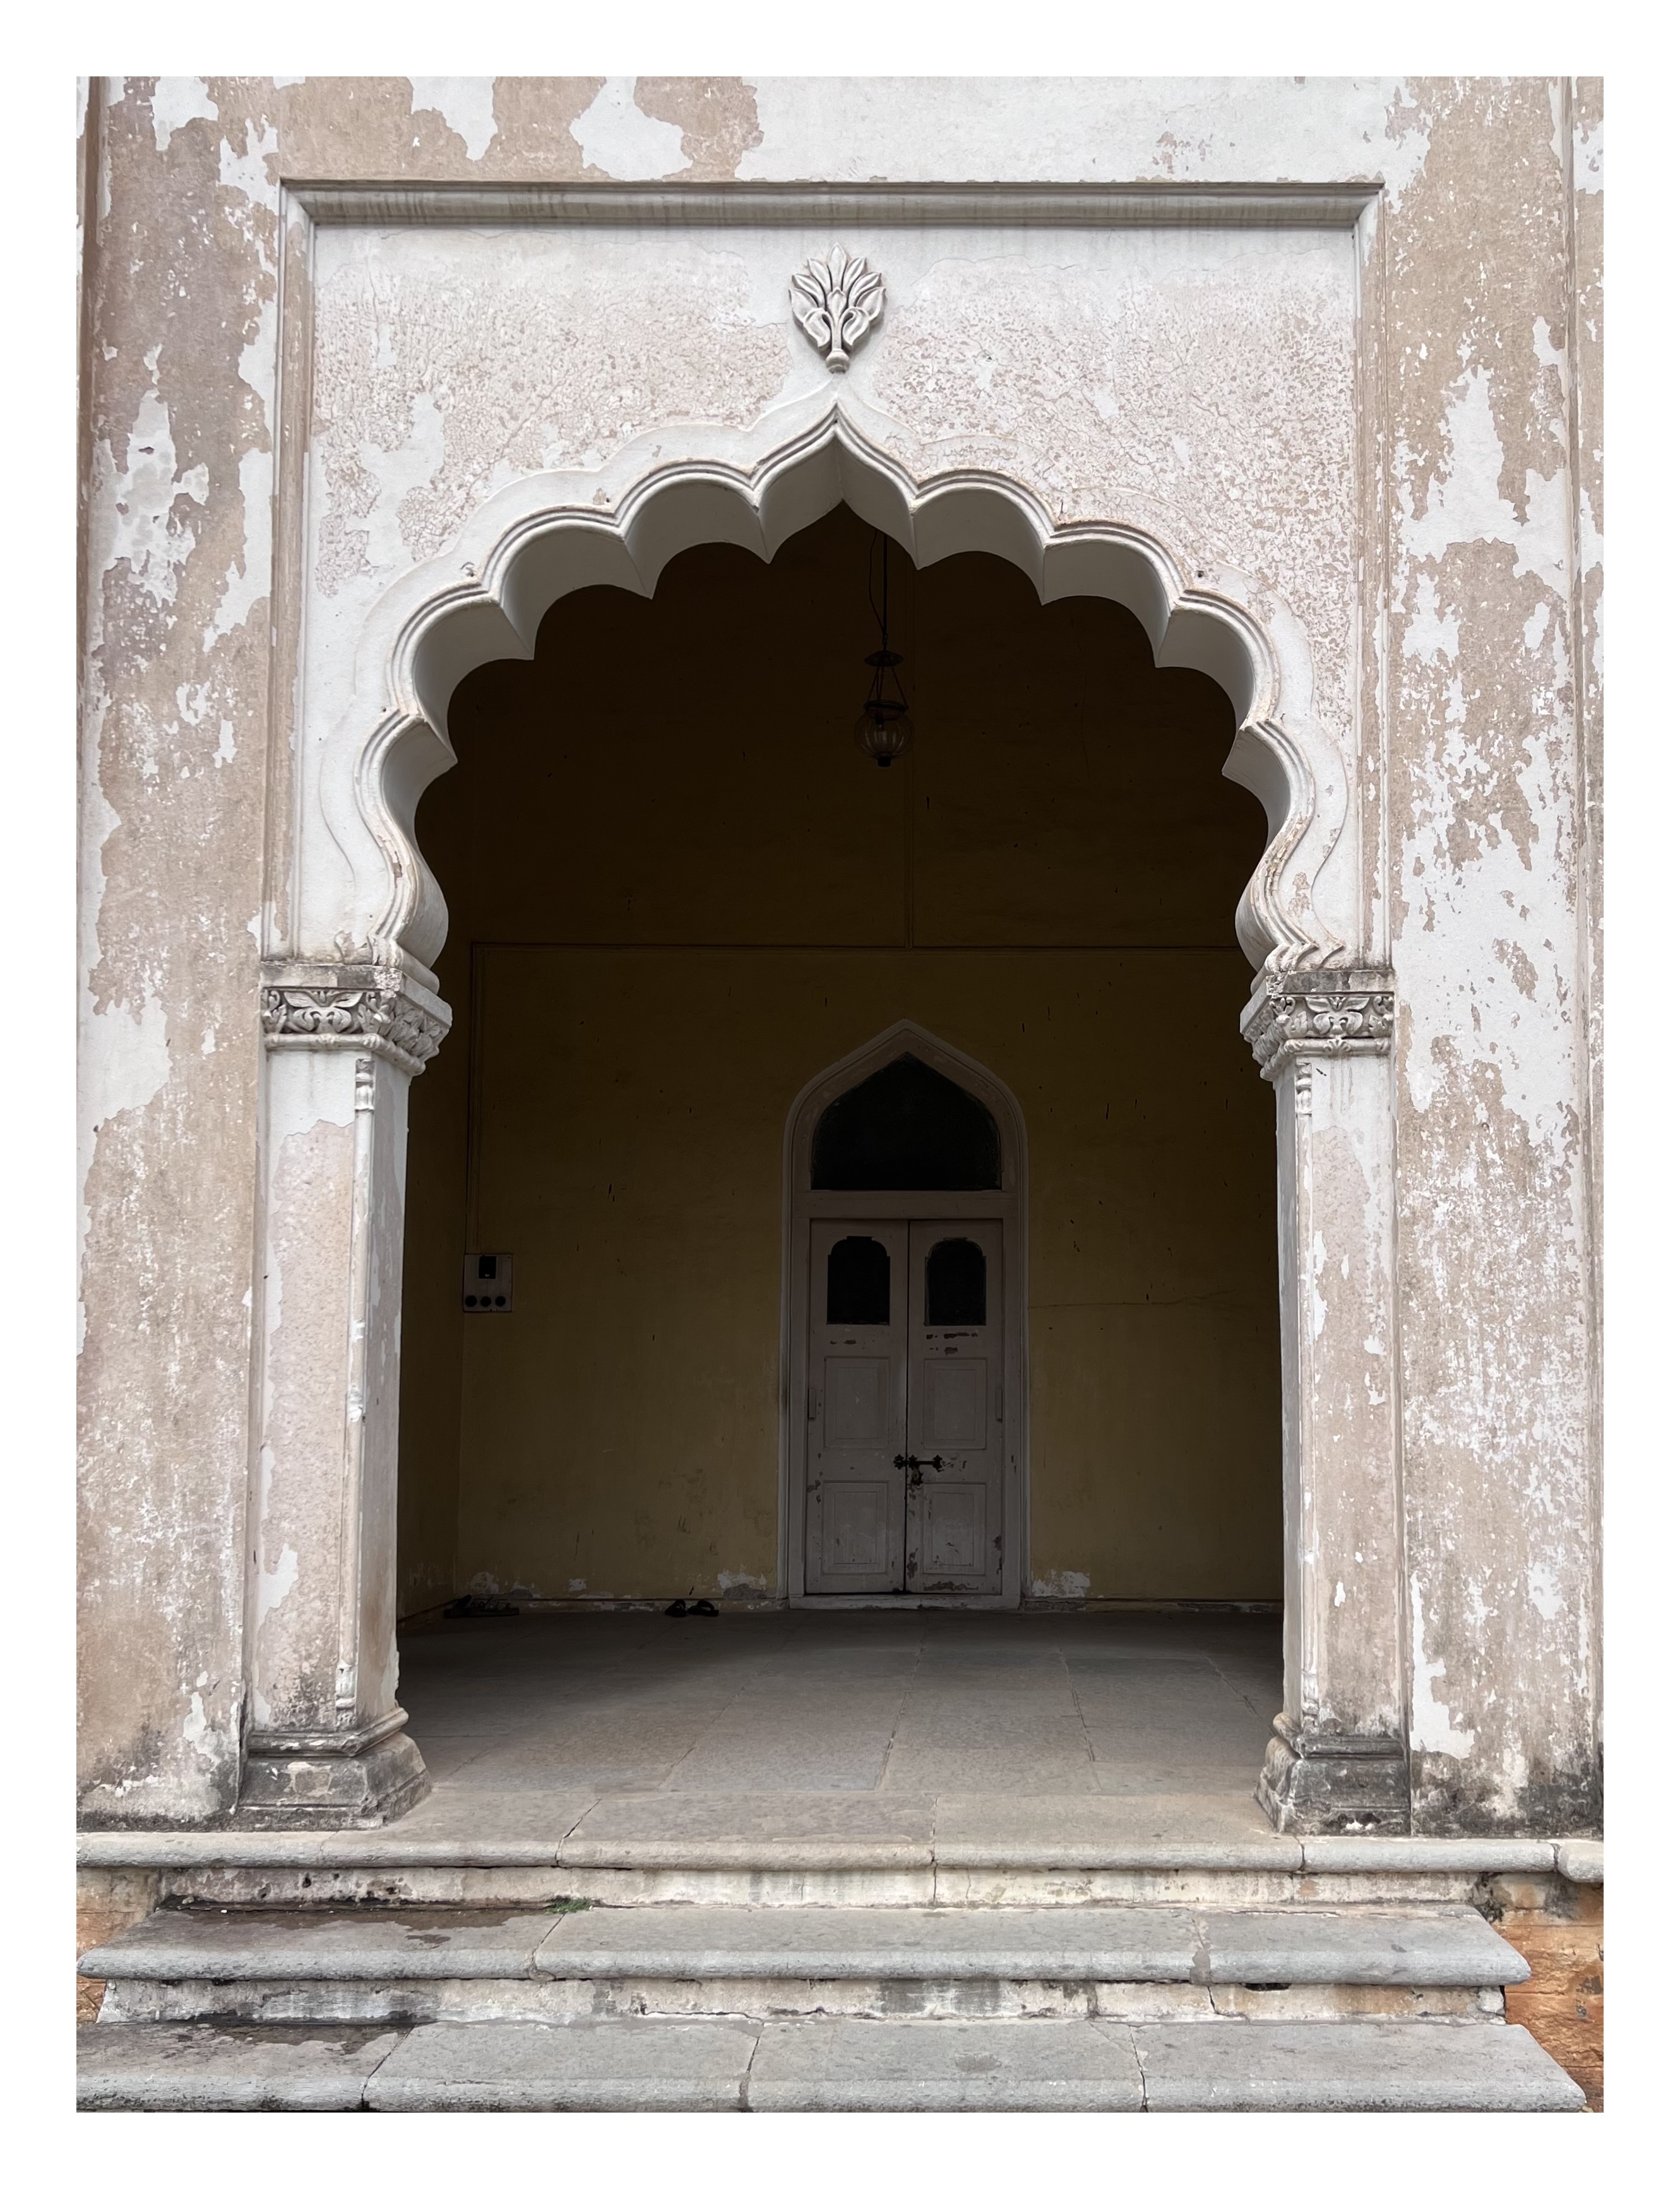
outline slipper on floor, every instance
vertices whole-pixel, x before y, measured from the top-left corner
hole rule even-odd
[[[687,1608],[689,1616],[716,1617],[720,1615],[717,1607],[708,1599],[699,1599]]]
[[[687,1607],[684,1600],[679,1599],[672,1602],[666,1609],[665,1615],[673,1618],[680,1618],[687,1615]]]

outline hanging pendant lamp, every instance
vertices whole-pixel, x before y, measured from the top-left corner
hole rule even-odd
[[[873,673],[869,690],[853,732],[859,749],[885,769],[908,746],[913,727],[897,670],[904,657],[889,648],[886,542],[883,535],[877,531],[871,544],[869,568],[869,602],[878,624],[880,645],[864,659]],[[875,546],[880,549],[880,603],[877,607],[875,594]]]

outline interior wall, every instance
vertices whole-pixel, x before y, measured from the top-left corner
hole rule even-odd
[[[1249,975],[1231,934],[1235,903],[1265,840],[1259,806],[1219,773],[1234,727],[1225,696],[1193,672],[1155,670],[1142,629],[1112,602],[1040,603],[1021,574],[989,557],[958,557],[919,574],[892,550],[892,625],[916,729],[907,758],[879,770],[851,743],[876,636],[867,599],[868,528],[840,509],[763,564],[738,549],[700,548],[669,566],[652,601],[602,588],[568,597],[546,619],[534,664],[492,663],[460,687],[450,721],[461,764],[423,803],[419,836],[450,903],[451,936],[438,969],[458,1028],[413,1091],[404,1298],[401,1582],[405,1610],[472,1587],[597,1597],[768,1593],[775,1583],[783,1128],[806,1081],[897,1017],[912,1016],[1005,1079],[1024,1107],[1028,1133],[1032,1499],[1029,1585],[1041,1595],[1276,1597],[1282,1592],[1272,1104],[1236,1028]],[[461,1313],[460,1258],[467,1248],[515,1253],[517,1311],[503,1318]]]

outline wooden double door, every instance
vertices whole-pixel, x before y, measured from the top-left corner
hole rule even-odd
[[[1003,1225],[998,1219],[812,1220],[806,1458],[806,1592],[811,1594],[998,1595],[1002,1588],[1005,1422]]]

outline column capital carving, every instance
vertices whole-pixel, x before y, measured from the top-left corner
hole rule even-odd
[[[1393,971],[1382,966],[1311,967],[1268,976],[1255,990],[1242,1015],[1241,1025],[1264,1077],[1272,1081],[1295,1057],[1385,1054],[1392,1047],[1394,1006]]]
[[[265,964],[262,970],[260,1004],[266,1049],[348,1049],[382,1058],[410,1076],[419,1073],[437,1052],[452,1022],[451,1012],[438,995],[397,968],[371,963],[293,962]]]

